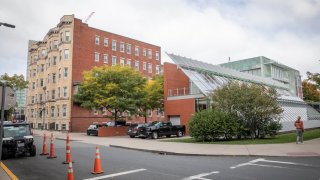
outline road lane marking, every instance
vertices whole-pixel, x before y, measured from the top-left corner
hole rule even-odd
[[[113,174],[111,174],[103,176],[96,177],[92,178],[84,179],[85,180],[94,180],[105,179],[118,176],[129,174],[138,172],[147,170],[145,169],[136,169],[138,170],[134,170],[122,172]]]
[[[253,160],[246,163],[239,164],[234,166],[231,166],[230,169],[234,169],[239,167],[246,166],[250,165],[255,166],[271,167],[278,168],[286,168],[288,167],[278,166],[270,165],[256,164],[259,162],[265,162],[270,163],[283,164],[299,166],[314,167],[315,167],[315,166],[308,164],[298,163],[282,161],[267,160],[263,158],[260,158]]]
[[[18,178],[13,174],[9,168],[8,169],[6,165],[5,167],[5,164],[1,162],[0,163],[0,168],[2,168],[5,172],[10,178],[10,179],[14,180],[18,180]]]
[[[218,174],[220,172],[218,171],[214,171],[209,173],[204,173],[192,176],[182,179],[183,180],[212,180],[210,179],[204,178],[202,177],[214,174]]]

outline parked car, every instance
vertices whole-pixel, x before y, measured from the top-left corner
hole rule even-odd
[[[184,135],[185,133],[185,126],[183,125],[172,125],[172,123],[170,122],[158,122],[154,124],[147,127],[146,128],[146,132],[143,134],[147,137],[150,137],[154,139],[156,139],[163,136],[170,137],[173,135],[180,137]]]
[[[104,124],[93,124],[89,126],[87,130],[87,135],[93,135],[98,136],[98,128],[100,127],[107,126]]]
[[[135,136],[140,136],[139,130],[141,130],[141,128],[146,126],[146,124],[133,124],[128,127],[128,130],[127,134],[132,138],[137,137]]]
[[[2,153],[2,159],[6,159],[12,155],[12,156],[23,155],[29,154],[31,156],[35,156],[36,154],[36,146],[35,146],[33,137],[31,131],[30,124],[28,123],[14,123],[8,122],[10,123],[4,123],[3,127],[3,131],[2,138],[3,136]]]

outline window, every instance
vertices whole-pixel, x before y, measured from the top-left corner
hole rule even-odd
[[[61,130],[66,130],[66,124],[62,124],[61,126]]]
[[[36,69],[33,69],[33,75],[35,78],[36,74]]]
[[[52,48],[52,42],[50,40],[49,45],[49,50],[53,49]]]
[[[156,52],[155,57],[156,55],[156,60],[159,60],[160,59],[159,52]]]
[[[160,74],[160,66],[158,65],[156,65],[156,74]]]
[[[148,117],[152,117],[152,111],[151,110],[147,110]]]
[[[61,106],[57,105],[57,117],[61,116],[60,115],[60,107]]]
[[[139,70],[139,61],[137,59],[135,62],[135,69],[138,70]]]
[[[51,106],[51,117],[55,117],[54,116],[55,107],[53,106]]]
[[[38,60],[38,56],[36,56],[38,55],[34,56],[34,62],[37,62]]]
[[[120,42],[120,52],[124,52],[124,43],[122,42]]]
[[[112,40],[112,51],[116,51],[116,40]]]
[[[95,52],[95,62],[99,62],[99,53],[97,52]]]
[[[67,97],[67,87],[65,87],[67,86],[63,87],[63,97]]]
[[[35,98],[36,97],[32,96],[31,103],[35,103]]]
[[[60,43],[62,43],[63,39],[63,32],[61,32],[60,35]]]
[[[46,50],[44,49],[42,49],[41,54],[41,55],[43,59],[46,55]]]
[[[152,59],[152,50],[148,50],[148,58],[151,59]]]
[[[61,61],[62,57],[62,50],[60,50],[59,53],[59,61]]]
[[[60,98],[60,87],[58,87],[57,97]]]
[[[52,64],[55,65],[56,65],[56,61],[57,57],[55,56],[53,56],[53,58],[52,62],[53,60]]]
[[[55,98],[55,90],[52,90],[52,94],[51,95],[53,96],[50,98],[54,100]]]
[[[103,116],[107,115],[107,112],[106,107],[103,107],[102,110],[102,115],[105,115]]]
[[[98,115],[98,111],[97,108],[93,108],[93,113],[94,115]]]
[[[42,102],[43,96],[42,94],[39,94],[39,101]]]
[[[50,74],[47,74],[47,83],[51,82],[50,81]]]
[[[65,33],[65,41],[68,42],[70,41],[70,33],[71,32],[67,31]]]
[[[67,116],[67,105],[63,105],[62,108],[63,112],[62,116],[65,117]]]
[[[104,54],[103,59],[105,64],[109,63],[108,62],[108,54]]]
[[[137,45],[135,48],[135,56],[139,56],[139,47]]]
[[[55,83],[56,83],[56,73],[52,73],[52,82]]]
[[[69,59],[69,51],[70,50],[66,49],[64,51],[64,58],[65,60]]]
[[[42,87],[44,84],[43,78],[41,78],[40,81],[40,86]]]
[[[148,72],[151,73],[152,73],[152,64],[150,62],[148,65]]]
[[[125,59],[124,58],[120,58],[120,65],[123,66],[124,66],[124,63]]]
[[[34,91],[35,87],[35,82],[32,82],[32,88]]]
[[[131,67],[131,60],[129,59],[127,59],[127,66]]]
[[[116,65],[116,56],[112,56],[112,66]]]
[[[53,50],[54,49],[58,49],[58,40],[54,40]]]
[[[146,56],[147,52],[146,54],[146,49],[144,47],[143,52],[143,56]]]
[[[65,67],[64,70],[64,77],[68,77],[68,67]]]
[[[98,45],[99,45],[100,39],[100,37],[99,36],[95,36],[95,44]]]
[[[104,46],[107,47],[108,47],[108,38],[104,38]]]
[[[131,44],[127,44],[127,54],[131,54]]]
[[[40,71],[40,72],[44,72],[44,64],[41,64]]]
[[[147,63],[145,62],[143,62],[143,70],[146,71],[146,67]]]

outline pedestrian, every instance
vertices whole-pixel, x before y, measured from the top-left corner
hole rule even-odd
[[[296,128],[297,135],[296,144],[298,144],[299,140],[303,145],[303,139],[304,125],[302,120],[300,116],[298,116],[297,119],[294,124]]]

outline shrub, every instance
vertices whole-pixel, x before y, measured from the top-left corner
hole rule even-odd
[[[225,113],[221,111],[213,109],[207,109],[209,110],[204,110],[194,115],[189,122],[189,130],[191,137],[195,138],[198,141],[204,141],[215,140],[219,138],[230,139],[235,135],[237,134],[237,129],[239,128],[239,124],[237,122],[234,118],[232,118]]]

